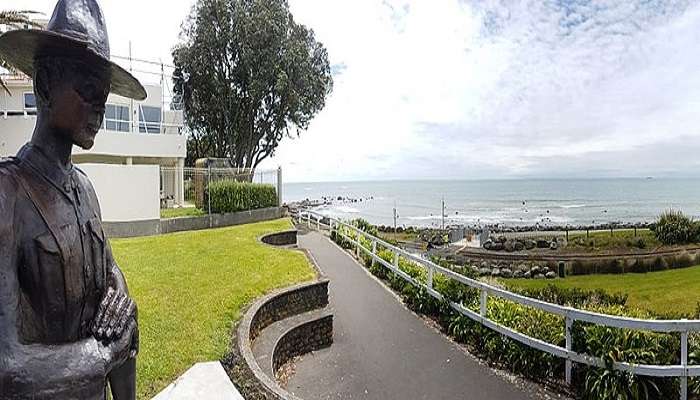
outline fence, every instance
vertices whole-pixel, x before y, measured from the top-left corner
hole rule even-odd
[[[453,310],[509,338],[528,346],[565,360],[565,380],[570,386],[572,379],[572,363],[578,363],[605,369],[605,362],[600,358],[578,353],[572,350],[573,342],[571,331],[574,322],[578,321],[607,327],[663,333],[680,333],[680,365],[646,365],[618,362],[612,363],[615,370],[643,376],[674,378],[680,378],[680,400],[686,400],[688,396],[688,377],[700,377],[700,365],[688,365],[688,334],[700,331],[700,320],[645,320],[600,314],[549,303],[519,295],[469,278],[420,257],[407,252],[342,221],[327,217],[312,211],[305,211],[297,216],[298,220],[320,231],[324,228],[339,235],[354,245],[357,257],[362,251],[372,258],[372,264],[379,263],[413,285],[424,289],[433,297],[441,301],[446,300],[443,295],[433,289],[433,279],[436,273],[480,291],[480,309],[478,313],[469,309],[458,303],[448,302]],[[487,314],[487,304],[489,296],[497,297],[549,313],[563,317],[565,321],[565,348],[528,336],[488,319]],[[421,283],[399,269],[399,258],[404,258],[424,268],[427,274],[427,284]],[[393,253],[393,263],[388,262],[378,256],[379,246]],[[354,232],[355,237],[347,236],[339,229],[342,227]],[[372,244],[370,249],[362,245],[362,238]]]
[[[261,170],[226,168],[183,168],[161,167],[160,177],[161,199],[161,209],[187,209],[204,214],[211,214],[211,205],[207,203],[209,185],[214,182],[226,181],[249,182],[272,185],[277,189],[278,205],[282,205],[282,167],[274,170]]]

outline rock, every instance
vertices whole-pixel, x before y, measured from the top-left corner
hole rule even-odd
[[[483,243],[482,247],[487,250],[491,250],[492,246],[493,246],[493,242],[491,240],[487,240],[487,241]]]
[[[491,271],[489,268],[481,268],[479,271],[479,275],[481,276],[485,276],[490,275]]]
[[[542,268],[542,273],[546,275],[546,274],[550,272],[550,268],[546,266]]]
[[[523,275],[523,278],[528,279],[529,279],[533,276],[532,275],[530,271],[526,271]]]
[[[500,272],[501,276],[505,278],[511,278],[513,277],[513,273],[512,270],[505,268],[507,269],[502,269]]]
[[[545,249],[550,247],[550,242],[546,240],[537,240],[536,245],[536,247],[541,249]]]
[[[480,264],[480,268],[488,268],[489,264],[485,261],[482,261]]]
[[[513,274],[513,278],[514,278],[518,279],[523,278],[524,274],[521,270],[516,270]]]
[[[502,243],[494,243],[491,247],[491,249],[489,250],[496,251],[503,251],[504,249],[504,244]]]
[[[525,264],[520,264],[517,268],[517,270],[524,273],[524,272],[529,271],[529,267]]]
[[[497,243],[501,243],[505,244],[508,240],[506,236],[499,236],[496,240]]]
[[[540,267],[539,266],[535,266],[530,269],[530,273],[534,276],[540,273],[541,271]]]
[[[516,241],[513,246],[515,251],[523,251],[525,248],[524,244],[522,242],[518,241]]]
[[[525,240],[523,243],[526,250],[531,250],[537,247],[537,242],[533,240]]]
[[[497,268],[491,270],[491,276],[493,277],[497,277],[501,276],[501,270]]]
[[[541,274],[536,274],[534,277],[534,279],[536,279],[540,280],[545,279],[545,275]]]
[[[545,275],[547,279],[554,279],[558,276],[557,275],[555,272],[551,271]]]
[[[512,241],[507,241],[506,243],[505,241],[504,247],[505,251],[509,252],[513,252],[515,250],[514,247],[514,242]]]
[[[552,243],[551,241],[550,247],[549,245],[550,250],[557,250],[558,248],[558,242],[554,241]]]

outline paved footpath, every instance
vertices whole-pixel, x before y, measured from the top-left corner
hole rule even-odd
[[[482,365],[449,340],[403,306],[397,298],[374,279],[350,256],[316,231],[303,235],[299,232],[299,246],[309,250],[326,276],[330,279],[331,306],[334,312],[334,344],[328,349],[305,356],[297,363],[296,372],[289,381],[287,389],[305,400],[320,399],[353,399],[412,400],[417,399],[444,400],[520,400],[537,398],[513,386],[511,382],[494,374],[488,367]]]

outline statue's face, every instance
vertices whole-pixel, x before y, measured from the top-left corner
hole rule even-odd
[[[102,124],[105,111],[105,105],[110,89],[110,78],[108,69],[94,71],[85,69],[71,71],[64,81],[53,86],[50,96],[51,100],[51,126],[74,144],[86,150],[92,148],[97,134]]]

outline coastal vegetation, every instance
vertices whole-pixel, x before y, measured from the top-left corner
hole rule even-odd
[[[654,232],[658,240],[665,245],[679,245],[700,242],[700,225],[684,214],[680,211],[670,210],[661,214],[654,228]]]
[[[292,226],[287,218],[273,221],[213,230],[180,233],[153,237],[111,240],[115,256],[128,281],[131,294],[139,305],[141,345],[138,367],[138,399],[149,399],[197,362],[222,359],[228,350],[232,325],[242,316],[242,309],[250,302],[273,289],[312,279],[315,274],[304,255],[296,251],[272,248],[261,244],[257,238],[264,234],[288,229]]]
[[[572,326],[573,350],[603,359],[608,367],[598,368],[575,365],[573,390],[583,399],[611,398],[624,400],[675,398],[679,389],[677,380],[637,376],[613,370],[612,363],[621,361],[638,364],[670,365],[679,363],[679,341],[675,335],[611,328],[577,322]],[[378,263],[373,263],[372,258],[360,252],[360,260],[375,275],[382,279],[399,294],[410,308],[435,320],[444,332],[492,363],[534,380],[549,383],[562,381],[565,361],[507,338],[456,312],[444,301],[438,301],[426,292]],[[548,343],[563,347],[565,343],[564,321],[562,317],[528,307],[503,299],[489,297],[486,305],[488,318],[513,330]],[[656,313],[627,304],[627,296],[597,290],[547,286],[521,289],[521,293],[544,300],[605,314],[647,319],[659,318]],[[458,303],[478,313],[480,306],[479,296],[476,290],[437,274],[433,278],[433,288],[451,302]],[[424,284],[428,279],[425,269],[413,262],[400,257],[397,268],[413,279]],[[347,250],[355,246],[342,235],[358,240],[368,249],[372,243],[346,228],[338,227],[340,233],[333,232],[332,239]],[[379,248],[377,255],[387,262],[394,262],[391,251]],[[698,359],[699,343],[691,341],[691,363]],[[459,272],[471,278],[477,278],[470,268],[458,268]],[[700,386],[692,379],[690,389],[697,394]]]

